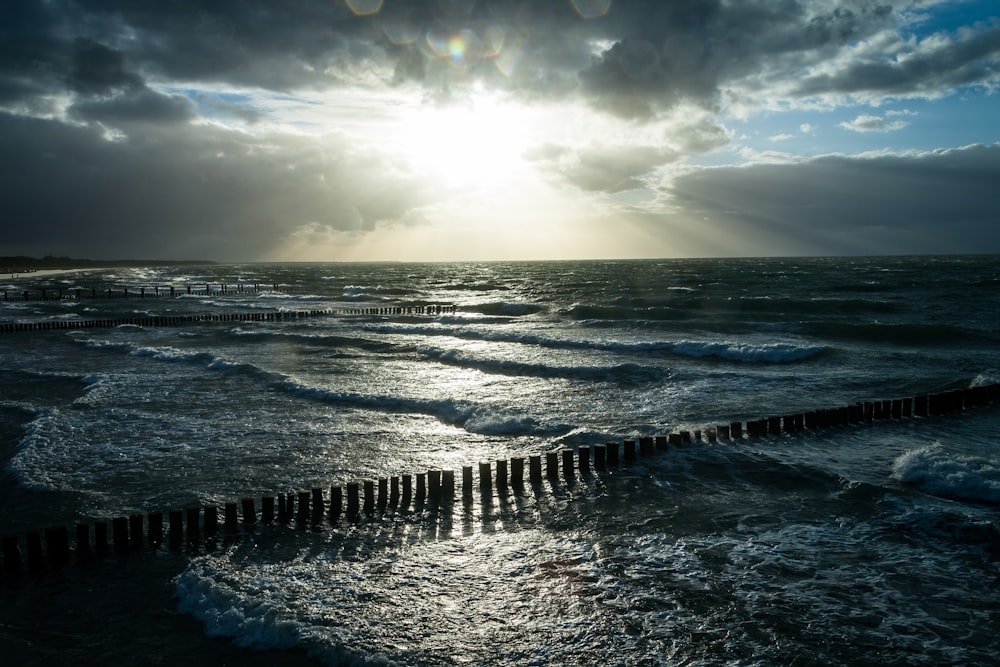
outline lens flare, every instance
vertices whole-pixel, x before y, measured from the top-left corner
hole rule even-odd
[[[383,0],[344,0],[347,7],[355,14],[359,16],[367,16],[377,14],[381,9],[383,4]]]
[[[582,18],[587,19],[598,18],[607,14],[610,10],[612,0],[571,0],[571,3],[576,11]]]

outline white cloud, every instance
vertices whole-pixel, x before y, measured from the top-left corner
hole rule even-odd
[[[858,116],[853,120],[840,123],[839,127],[856,132],[885,132],[899,130],[907,126],[909,123],[902,121],[887,121],[883,118],[879,116],[864,114]]]

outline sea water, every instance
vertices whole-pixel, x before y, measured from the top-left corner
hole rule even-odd
[[[403,304],[454,304],[454,313],[326,316],[269,322],[217,322],[4,334],[0,344],[0,451],[4,459],[0,529],[3,534],[333,485],[578,447],[874,400],[945,391],[1000,381],[1000,257],[906,257],[410,264],[252,264],[88,272],[47,278],[66,293],[96,285],[280,284],[281,291],[179,295],[175,298],[0,302],[0,322],[375,307]],[[843,664],[986,664],[1000,656],[1000,461],[997,408],[983,407],[965,414],[871,424],[740,441],[701,442],[604,473],[581,475],[518,492],[499,490],[443,511],[411,510],[373,521],[254,529],[210,549],[137,555],[122,566],[5,587],[0,643],[28,658],[61,656],[112,658],[120,664],[148,664],[152,653],[196,664],[219,664],[218,644],[248,648],[236,660],[279,654],[318,664],[506,665]],[[98,590],[106,625],[48,612],[47,608],[87,609]],[[136,611],[136,599],[166,591],[167,604]],[[214,638],[215,653],[203,653],[195,636]]]

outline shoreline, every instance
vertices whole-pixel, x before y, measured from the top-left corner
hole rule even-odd
[[[44,269],[25,271],[18,271],[10,272],[8,271],[0,272],[0,280],[27,280],[40,277],[46,277],[63,274],[94,271],[101,271],[101,267],[85,268],[59,269]]]

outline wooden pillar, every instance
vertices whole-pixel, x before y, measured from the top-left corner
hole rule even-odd
[[[70,556],[70,551],[69,532],[65,526],[54,526],[45,529],[45,538],[47,549],[49,563],[51,567],[58,568],[68,563]]]
[[[28,569],[34,573],[39,573],[45,570],[41,534],[36,531],[31,531],[26,534],[27,557]]]
[[[331,486],[331,500],[330,515],[332,520],[336,521],[343,512],[343,491],[342,487],[336,486]]]
[[[196,542],[200,536],[200,528],[199,524],[200,520],[200,508],[196,507],[191,507],[186,509],[186,520],[187,540],[190,542]]]
[[[109,548],[109,534],[107,522],[99,521],[94,523],[95,551],[99,554],[103,554],[107,552]]]
[[[558,479],[558,450],[555,450],[546,452],[546,474],[549,479]]]
[[[161,544],[163,540],[163,512],[151,512],[148,516],[148,539],[150,544],[155,546]]]
[[[262,496],[261,522],[265,524],[269,524],[273,523],[275,516],[275,496]]]
[[[234,502],[226,502],[224,505],[224,523],[226,530],[236,530],[238,527],[238,513],[237,504]]]
[[[84,559],[90,556],[91,547],[90,534],[90,527],[86,524],[76,524],[76,550],[78,558]]]
[[[606,460],[608,466],[614,466],[619,464],[619,445],[615,442],[608,442],[606,445]]]
[[[587,445],[580,445],[578,449],[578,467],[582,474],[583,473],[589,471],[590,465],[590,447]]]
[[[358,482],[354,481],[347,484],[347,516],[351,519],[357,519],[360,513],[359,490]]]
[[[508,485],[508,476],[507,459],[496,460],[496,483],[498,489],[505,489]]]
[[[412,475],[408,474],[404,474],[402,477],[402,487],[401,507],[407,507],[410,505],[412,496]]]
[[[113,542],[116,549],[119,553],[127,553],[129,548],[128,537],[128,519],[125,517],[117,517],[112,520],[112,526]]]
[[[384,513],[389,504],[389,480],[386,478],[379,478],[378,483],[378,490],[376,507],[379,513]]]
[[[5,570],[9,573],[14,573],[20,570],[23,564],[22,555],[15,536],[3,536],[2,541],[2,551]]]
[[[626,440],[623,442],[624,452],[623,457],[625,461],[634,461],[636,458],[636,442],[633,440]]]
[[[606,445],[602,444],[598,444],[593,446],[594,467],[599,470],[604,470],[606,467]]]
[[[529,455],[529,478],[531,484],[540,484],[542,479],[541,466],[541,455]]]
[[[446,470],[441,473],[442,477],[441,482],[441,501],[445,503],[450,503],[453,501],[455,492],[455,473],[451,470]]]
[[[214,536],[218,530],[218,509],[216,505],[206,505],[204,509],[204,531],[206,536],[209,537]]]
[[[519,487],[523,486],[524,457],[515,457],[510,460],[511,485],[515,487]]]
[[[435,502],[439,501],[441,493],[441,470],[430,470],[427,472],[428,488],[428,497],[430,501]]]
[[[426,493],[427,489],[426,484],[426,473],[417,473],[416,478],[416,483],[415,502],[419,504],[426,499]]]
[[[316,487],[311,489],[313,513],[312,514],[313,523],[317,523],[322,520],[325,513],[325,502],[322,488]]]
[[[480,462],[479,465],[480,489],[482,494],[488,494],[492,491],[491,474],[491,466],[489,462]]]
[[[374,512],[374,481],[369,479],[367,480],[363,480],[364,496],[364,501],[363,510],[366,515],[372,515]]]
[[[173,510],[168,513],[169,527],[169,539],[172,546],[179,546],[183,541],[183,510]]]
[[[473,494],[473,470],[472,466],[463,466],[462,471],[463,478],[462,489],[463,498],[471,498]]]

